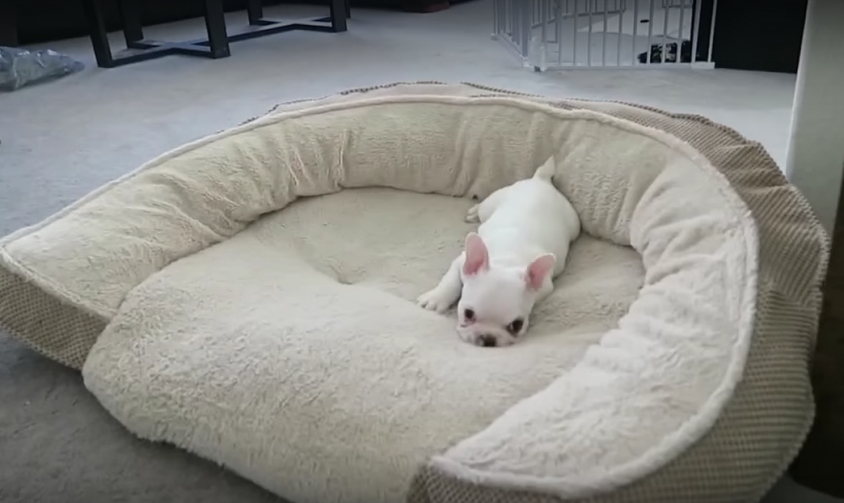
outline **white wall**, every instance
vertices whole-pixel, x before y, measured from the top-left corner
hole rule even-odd
[[[844,168],[844,0],[809,0],[809,4],[799,66],[785,175],[806,195],[825,227],[830,231],[833,227]]]

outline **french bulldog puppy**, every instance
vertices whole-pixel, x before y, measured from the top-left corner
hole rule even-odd
[[[480,346],[490,347],[511,345],[527,332],[531,312],[535,304],[553,291],[553,279],[563,271],[571,242],[579,236],[581,225],[576,211],[568,200],[551,182],[555,169],[553,157],[537,169],[533,177],[499,189],[468,210],[467,222],[481,222],[478,231],[467,235],[464,250],[453,262],[437,286],[417,299],[418,306],[443,314],[459,300],[457,332],[463,341]]]

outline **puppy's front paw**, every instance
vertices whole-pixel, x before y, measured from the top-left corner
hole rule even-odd
[[[417,298],[417,303],[420,307],[443,314],[451,307],[451,296],[445,294],[436,288],[423,294]]]
[[[476,204],[469,209],[465,218],[465,221],[469,223],[476,223],[480,221],[479,214],[479,204]]]

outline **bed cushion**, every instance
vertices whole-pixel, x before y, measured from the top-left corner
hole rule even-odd
[[[471,86],[427,84],[388,87],[289,105],[251,122],[167,153],[40,225],[3,240],[3,323],[34,347],[65,363],[84,366],[85,383],[109,412],[140,437],[173,443],[219,462],[293,501],[543,501],[548,497],[595,501],[743,500],[764,493],[794,453],[812,417],[805,367],[819,308],[819,286],[825,265],[826,237],[800,197],[757,146],[707,121],[623,105],[570,101],[560,103]],[[587,236],[578,241],[554,295],[539,307],[531,337],[506,351],[467,346],[454,337],[453,320],[418,309],[411,300],[437,280],[471,226],[461,220],[472,200],[528,175],[550,155],[556,158],[555,182],[579,210]],[[22,305],[47,314],[43,328]],[[63,319],[73,320],[75,332],[60,336]]]

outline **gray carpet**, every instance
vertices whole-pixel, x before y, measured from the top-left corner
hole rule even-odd
[[[142,162],[170,148],[263,112],[276,102],[326,94],[349,88],[401,80],[474,81],[528,92],[559,96],[629,100],[683,112],[702,113],[764,143],[778,161],[784,160],[794,76],[723,71],[618,71],[606,70],[537,74],[525,70],[490,38],[490,3],[483,0],[462,4],[439,14],[420,15],[375,11],[357,11],[347,34],[289,33],[235,44],[232,58],[216,61],[173,57],[112,70],[96,69],[87,40],[66,41],[49,45],[85,61],[90,69],[61,81],[0,96],[0,235],[34,223],[107,181],[137,167]],[[208,503],[281,501],[221,468],[170,447],[139,441],[123,430],[84,389],[79,375],[39,356],[0,333],[0,500],[4,503],[84,503],[122,501],[129,503],[199,502]],[[186,39],[201,33],[201,21],[151,29],[153,38]],[[802,490],[785,481],[766,502],[811,501]],[[242,22],[242,16],[232,16],[233,22]]]
[[[141,441],[128,434],[116,421],[102,411],[94,399],[81,384],[78,374],[27,351],[4,337],[0,345],[0,498],[3,503],[82,503],[127,501],[148,503],[179,502],[277,502],[282,501],[250,483],[211,463],[203,461],[174,448]]]

